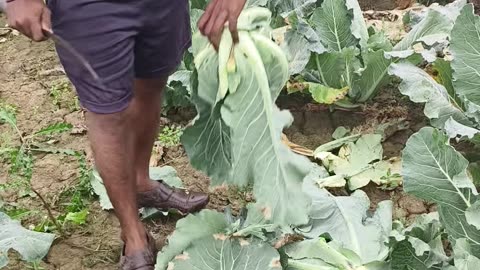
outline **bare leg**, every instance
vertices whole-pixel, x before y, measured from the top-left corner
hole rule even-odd
[[[137,192],[142,192],[150,190],[156,187],[157,183],[150,180],[149,175],[149,161],[156,136],[158,132],[161,109],[161,104],[162,92],[165,87],[167,79],[137,79],[135,82],[134,93],[135,97],[131,103],[132,109],[136,113],[132,124],[132,128],[134,132],[134,163],[137,188]]]
[[[136,196],[136,186],[134,166],[132,164],[134,153],[134,133],[130,124],[133,117],[133,110],[131,105],[127,110],[118,113],[101,115],[101,114],[87,113],[87,124],[89,128],[89,136],[95,158],[96,165],[105,184],[110,199],[114,207],[116,215],[119,219],[122,231],[122,238],[126,246],[126,255],[130,255],[134,252],[142,250],[147,246],[146,232],[138,216],[138,210]]]
[[[151,79],[147,80],[135,80],[135,97],[131,105],[135,113],[132,125],[135,134],[134,145],[134,161],[138,201],[140,206],[153,207],[160,209],[176,209],[183,213],[189,213],[198,211],[206,206],[208,202],[208,194],[196,192],[186,192],[171,187],[163,183],[151,180],[149,176],[149,162],[153,146],[158,129],[161,109],[161,102],[162,92],[166,84],[166,79]]]

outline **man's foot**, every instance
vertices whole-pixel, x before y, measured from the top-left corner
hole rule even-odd
[[[186,214],[196,212],[204,208],[209,203],[209,197],[207,193],[193,192],[189,192],[182,189],[171,187],[162,181],[155,181],[155,187],[148,191],[137,193],[138,207],[147,207],[156,208],[160,210],[166,210],[175,209],[179,211],[183,214]]]
[[[153,270],[156,262],[156,256],[158,252],[156,248],[154,239],[151,235],[147,233],[147,247],[143,250],[136,251],[129,255],[126,255],[126,247],[123,248],[120,261],[120,270]]]

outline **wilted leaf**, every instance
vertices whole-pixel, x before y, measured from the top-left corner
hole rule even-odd
[[[389,174],[399,174],[398,167],[393,162],[383,161],[383,150],[381,144],[382,135],[363,135],[355,143],[349,142],[342,146],[339,151],[338,156],[328,152],[319,152],[315,151],[314,156],[322,160],[323,165],[331,172],[335,174],[337,180],[342,181],[338,177],[342,177],[347,180],[351,191],[367,185],[371,181],[380,184],[398,186],[399,183],[389,183],[387,180],[398,182],[402,179],[388,178]],[[330,178],[327,179],[320,179],[319,182],[325,187],[327,182],[331,182],[336,186],[341,182],[334,181]],[[341,141],[349,139],[349,137],[346,137],[336,141]]]
[[[315,101],[321,104],[333,104],[338,101],[344,98],[345,98],[346,94],[348,93],[349,87],[345,87],[341,89],[338,89],[327,87],[323,85],[316,83],[306,82],[307,87]]]

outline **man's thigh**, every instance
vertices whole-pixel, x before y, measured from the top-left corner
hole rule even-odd
[[[189,0],[142,0],[143,20],[143,24],[140,32],[136,39],[135,56],[135,73],[137,78],[165,78],[175,71],[180,62],[184,52],[191,44],[191,32],[189,10]]]

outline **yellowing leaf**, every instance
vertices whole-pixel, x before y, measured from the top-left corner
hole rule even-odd
[[[312,95],[313,98],[316,102],[324,104],[332,104],[338,101],[343,99],[347,95],[349,88],[350,87],[346,87],[339,89],[331,88],[317,83],[313,83],[307,82],[309,83],[304,83],[308,85],[308,89]]]

